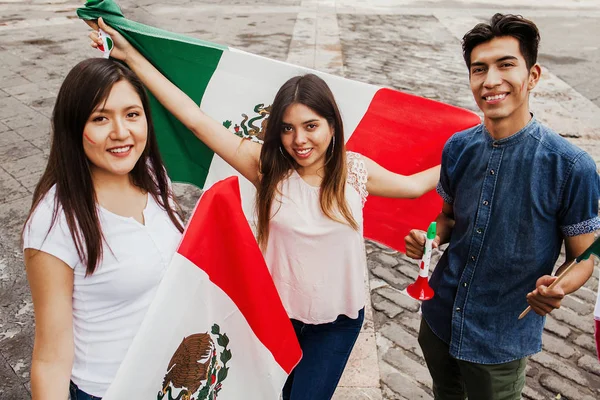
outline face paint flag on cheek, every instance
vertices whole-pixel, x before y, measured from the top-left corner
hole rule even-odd
[[[113,42],[110,36],[105,32],[101,29],[99,29],[98,34],[99,32],[99,37],[102,41],[102,45],[98,45],[98,49],[103,52],[103,57],[108,59],[111,52],[114,46]]]

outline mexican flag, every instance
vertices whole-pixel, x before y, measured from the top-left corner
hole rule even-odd
[[[233,134],[258,140],[262,137],[272,101],[280,86],[291,77],[308,73],[315,73],[324,79],[333,91],[344,121],[347,148],[371,158],[389,170],[404,174],[411,174],[439,164],[443,145],[451,134],[480,123],[479,117],[472,112],[445,104],[385,88],[350,80],[258,56],[216,44],[150,27],[124,18],[118,6],[111,0],[91,0],[76,12],[83,20],[94,20],[99,17],[122,34],[169,79],[199,104],[203,111],[227,127]],[[172,180],[192,183],[202,188],[207,187],[219,180],[237,173],[203,144],[152,97],[152,113],[162,155]],[[434,191],[416,200],[395,200],[370,197],[364,208],[364,236],[404,251],[404,237],[412,227],[425,229],[440,211],[443,200]],[[252,219],[254,187],[240,175],[244,210],[248,218]]]
[[[237,177],[231,177],[214,185],[202,195],[187,226],[178,249],[158,289],[157,294],[114,380],[105,396],[104,400],[139,399],[169,400],[183,398],[200,400],[229,399],[259,400],[278,399],[288,375],[301,358],[301,352],[294,330],[283,306],[252,232],[243,214]]]

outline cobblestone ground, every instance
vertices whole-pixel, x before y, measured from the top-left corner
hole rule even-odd
[[[600,0],[548,0],[536,3],[518,0],[489,1],[465,0],[396,1],[384,0],[294,0],[130,1],[120,1],[126,15],[134,20],[274,58],[397,89],[475,110],[460,52],[460,38],[471,26],[498,11],[520,13],[535,20],[543,34],[539,58],[544,68],[543,78],[531,99],[532,107],[538,118],[592,154],[596,162],[600,162],[600,70]],[[68,0],[0,0],[0,399],[29,399],[29,372],[34,330],[32,304],[24,272],[19,242],[20,231],[30,205],[32,192],[44,167],[49,146],[50,117],[58,87],[68,70],[80,59],[97,55],[88,48],[87,27],[73,13],[82,1]],[[431,380],[416,339],[419,321],[419,304],[404,294],[405,287],[416,279],[417,263],[387,248],[367,242],[369,279],[373,309],[335,399],[432,399]],[[599,270],[579,291],[565,299],[563,307],[547,319],[543,351],[530,359],[524,397],[530,399],[594,399],[600,397],[600,367],[594,352],[592,316],[599,275]],[[188,210],[196,202],[198,191],[182,184],[176,188]]]

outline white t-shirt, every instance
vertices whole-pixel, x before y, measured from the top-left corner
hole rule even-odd
[[[283,304],[289,317],[310,324],[320,324],[334,321],[341,314],[354,319],[358,317],[359,310],[365,306],[364,280],[366,268],[366,254],[364,245],[362,208],[367,196],[366,186],[367,172],[363,161],[357,153],[347,152],[348,164],[348,177],[345,189],[345,197],[350,210],[359,227],[358,232],[346,223],[333,221],[322,212],[319,200],[320,188],[311,186],[294,170],[280,185],[281,196],[275,198],[272,208],[274,215],[269,223],[269,235],[264,256]]]
[[[38,249],[59,258],[74,270],[73,310],[74,350],[74,361],[71,380],[82,390],[94,396],[103,397],[114,377],[144,317],[181,238],[181,234],[173,224],[166,213],[149,194],[144,214],[145,226],[132,218],[118,216],[99,206],[99,217],[103,234],[107,243],[103,243],[103,258],[92,275],[85,278],[86,267],[79,258],[63,213],[60,207],[56,223],[48,234],[54,208],[55,190],[54,186],[39,204],[30,220],[24,233],[24,248]]]

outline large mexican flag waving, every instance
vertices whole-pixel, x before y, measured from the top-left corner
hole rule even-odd
[[[91,0],[77,11],[79,18],[92,21],[99,17],[122,34],[169,79],[196,101],[207,114],[224,124],[233,134],[260,139],[269,114],[269,107],[279,87],[289,78],[311,72],[323,78],[333,91],[344,121],[347,148],[370,157],[389,170],[404,174],[412,174],[440,163],[443,146],[449,135],[480,123],[479,117],[467,110],[389,89],[367,84],[272,60],[230,48],[158,29],[126,19],[117,5],[111,0]],[[197,139],[152,97],[152,112],[161,151],[172,180],[192,183],[202,188],[237,173]],[[412,227],[425,229],[440,211],[442,202],[434,191],[416,200],[398,200],[369,198],[364,208],[365,236],[404,251],[403,237]],[[246,215],[251,218],[254,196],[254,187],[240,175],[240,182]]]
[[[300,360],[301,352],[293,327],[282,304],[256,241],[242,211],[237,177],[231,177],[214,185],[202,195],[186,228],[183,238],[159,287],[155,298],[114,380],[105,396],[104,400],[147,399],[166,400],[181,399],[212,400],[218,399],[245,400],[277,400],[289,373]]]

